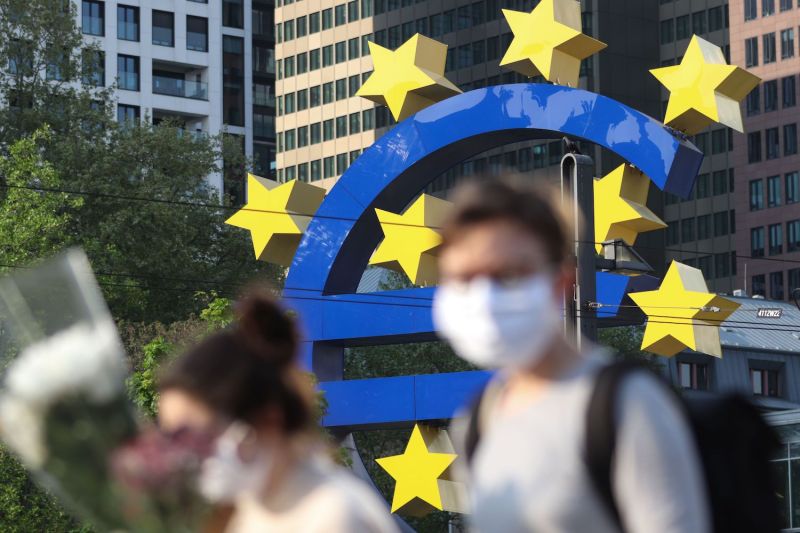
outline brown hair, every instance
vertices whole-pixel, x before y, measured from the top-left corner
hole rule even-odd
[[[490,221],[505,220],[516,224],[543,242],[550,259],[554,264],[564,263],[572,256],[574,235],[573,218],[568,208],[562,205],[558,191],[550,186],[531,184],[520,177],[511,175],[498,179],[486,179],[470,182],[458,188],[454,196],[454,207],[443,226],[443,247],[447,247],[467,228]]]
[[[254,294],[243,298],[235,307],[237,320],[231,329],[212,335],[178,358],[167,370],[160,381],[159,390],[178,389],[192,395],[216,411],[230,418],[253,422],[268,408],[274,408],[279,412],[283,431],[289,435],[311,428],[313,417],[313,393],[311,381],[297,366],[298,332],[293,320],[268,295]]]

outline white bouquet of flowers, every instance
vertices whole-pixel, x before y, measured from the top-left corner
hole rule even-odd
[[[147,484],[132,484],[130,468],[120,468],[120,458],[135,457],[136,444],[141,438],[136,416],[126,394],[125,380],[127,373],[123,347],[85,256],[80,250],[72,250],[40,266],[0,280],[0,350],[4,358],[5,374],[0,395],[0,436],[42,483],[77,513],[101,530],[174,531],[180,510],[157,500],[165,495],[141,489]],[[171,439],[156,449],[162,457],[175,457]],[[194,515],[199,508],[193,497],[176,498],[171,494],[171,501],[189,502]],[[187,462],[184,448],[181,465],[199,464],[200,458]],[[186,525],[190,527],[193,517],[186,516]],[[142,476],[148,476],[147,469],[142,468]]]

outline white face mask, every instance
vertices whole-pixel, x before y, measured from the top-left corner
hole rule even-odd
[[[452,346],[458,355],[477,366],[487,368],[511,368],[534,367],[562,328],[561,310],[555,299],[553,279],[549,275],[538,274],[507,284],[485,277],[475,278],[464,284],[445,283],[436,290],[433,305],[433,318],[436,329]]]
[[[253,460],[246,462],[241,459],[239,451],[242,444],[252,433],[253,429],[240,422],[234,422],[216,441],[214,454],[204,460],[199,477],[199,492],[212,503],[230,503],[242,494],[259,492],[264,486],[273,466],[272,456],[261,449],[256,450]]]

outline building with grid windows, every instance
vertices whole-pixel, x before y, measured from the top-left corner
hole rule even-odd
[[[254,159],[257,172],[269,173],[274,154],[274,76],[273,5],[271,1],[253,0],[176,0],[168,2],[151,0],[116,1],[80,0],[77,11],[78,21],[86,40],[98,43],[104,57],[99,63],[103,68],[93,76],[93,83],[104,85],[116,84],[117,114],[119,120],[141,120],[147,117],[155,123],[167,119],[178,120],[187,132],[215,135],[223,131],[241,138],[245,153]],[[219,189],[235,193],[240,186],[239,176],[223,184],[223,176],[210,176],[211,183]]]
[[[417,32],[448,44],[446,76],[464,91],[484,86],[525,81],[520,75],[500,68],[499,61],[513,37],[501,13],[502,8],[529,11],[536,5],[532,0],[501,2],[494,0],[469,1],[359,0],[331,4],[314,0],[304,0],[276,6],[276,49],[278,69],[278,178],[284,182],[295,178],[310,181],[324,180],[328,185],[344,172],[351,162],[393,123],[386,108],[354,96],[372,69],[368,40],[393,50]],[[658,46],[627,47],[622,29],[645,41],[644,34],[657,32],[657,5],[655,1],[638,3],[636,8],[614,8],[609,2],[584,1],[583,23],[585,32],[610,44],[612,49],[583,62],[581,85],[652,113],[659,108],[655,82],[640,74],[657,64]],[[542,173],[555,175],[562,155],[560,141],[507,147],[471,159],[448,171],[432,188],[439,190],[450,188],[460,176],[486,172],[493,173],[507,167],[528,171],[541,169]]]
[[[759,87],[750,94],[745,105],[745,136],[735,136],[732,156],[736,166],[736,248],[743,257],[739,258],[738,287],[752,294],[780,300],[789,298],[792,290],[800,286],[800,158],[798,154],[798,123],[800,112],[797,102],[797,90],[800,61],[797,33],[800,26],[800,5],[793,0],[731,0],[731,55],[734,62],[749,69],[763,80]]]
[[[662,232],[667,264],[674,259],[701,269],[711,291],[729,293],[738,287],[736,280],[738,268],[735,235],[737,227],[735,197],[736,175],[732,153],[735,137],[742,134],[720,125],[714,125],[691,138],[695,145],[706,155],[690,198],[683,200],[672,194],[664,194],[664,220],[669,226]],[[728,0],[660,0],[660,21],[659,34],[661,66],[670,66],[680,62],[691,38],[695,34],[719,46],[730,62],[729,24],[730,17]],[[662,108],[660,118],[665,114],[669,93],[662,88]]]

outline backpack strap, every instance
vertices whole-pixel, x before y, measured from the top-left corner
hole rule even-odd
[[[483,414],[495,404],[502,390],[502,385],[491,380],[472,400],[468,413],[468,420],[466,432],[464,439],[464,456],[467,466],[471,464],[473,458],[478,445],[481,439],[485,417]]]
[[[642,366],[629,362],[620,362],[604,366],[597,375],[586,413],[586,452],[585,460],[590,479],[597,494],[610,514],[613,521],[620,531],[624,531],[619,509],[614,498],[612,483],[612,464],[615,451],[617,431],[616,410],[616,401],[621,381],[632,372],[641,370]]]

